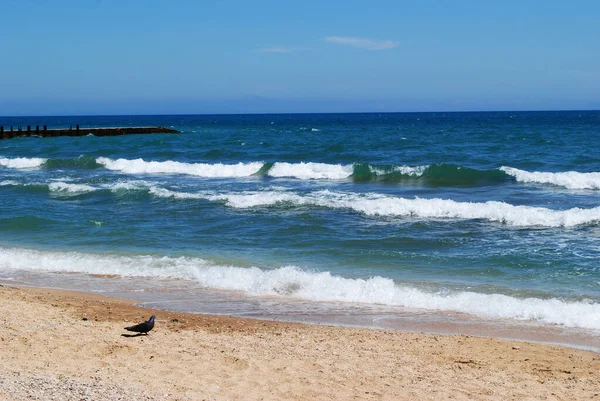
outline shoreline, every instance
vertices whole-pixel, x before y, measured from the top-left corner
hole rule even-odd
[[[180,283],[176,280],[161,281],[161,285],[157,287],[142,279],[130,279],[111,275],[83,275],[94,279],[85,283],[75,275],[59,273],[53,280],[47,281],[49,275],[44,275],[46,282],[29,277],[29,282],[6,280],[0,279],[0,285],[63,291],[121,299],[138,306],[160,312],[165,311],[196,315],[233,317],[273,322],[355,328],[374,330],[386,330],[437,335],[463,335],[547,344],[600,353],[600,332],[589,329],[544,324],[533,321],[506,319],[489,319],[454,311],[438,311],[403,308],[373,310],[378,305],[362,304],[345,304],[340,308],[333,303],[323,302],[324,308],[303,313],[304,305],[297,309],[296,304],[306,302],[298,299],[275,299],[281,307],[277,312],[260,306],[260,298],[245,297],[227,290],[215,290],[195,288],[183,298],[179,297]],[[120,279],[120,285],[114,286],[116,277]],[[144,290],[131,292],[131,288],[138,288]],[[106,289],[101,292],[93,290],[99,288]],[[123,286],[123,280],[131,280]]]
[[[3,350],[0,354],[0,399],[120,399],[242,400],[371,399],[398,400],[429,399],[487,400],[522,399],[600,399],[600,354],[554,345],[463,335],[442,335],[270,321],[223,316],[187,314],[139,307],[133,301],[70,291],[1,285],[0,290],[0,340]],[[144,336],[124,337],[124,327],[148,318],[152,313],[157,315],[155,330]]]

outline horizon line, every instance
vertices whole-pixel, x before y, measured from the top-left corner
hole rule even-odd
[[[121,114],[54,114],[10,115],[0,115],[0,118],[23,118],[46,117],[125,117],[123,116],[138,117],[167,116],[228,116],[251,115],[304,115],[317,114],[324,115],[347,114],[421,114],[444,113],[518,113],[545,112],[600,112],[600,109],[545,109],[515,110],[506,109],[504,110],[456,110],[420,111],[360,111],[338,112],[244,112],[234,113],[230,112],[216,113],[169,113],[147,114],[129,114],[125,113]]]

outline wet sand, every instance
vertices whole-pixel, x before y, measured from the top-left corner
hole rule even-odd
[[[135,307],[130,301],[82,293],[41,289],[0,286],[0,399],[15,400],[35,399],[48,400],[115,400],[119,399],[156,400],[343,400],[362,399],[385,400],[523,400],[552,399],[567,400],[600,399],[600,354],[557,346],[460,335],[438,335],[286,323],[217,316],[183,314]],[[147,319],[152,313],[158,317],[155,328],[149,335],[125,336],[124,327]]]

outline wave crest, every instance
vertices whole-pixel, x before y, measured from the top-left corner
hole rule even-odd
[[[36,168],[41,166],[46,163],[47,159],[41,158],[10,158],[0,157],[0,166],[16,169],[21,169]]]
[[[184,174],[209,178],[248,177],[258,172],[263,165],[263,162],[241,163],[228,165],[228,164],[185,163],[181,162],[169,161],[160,162],[154,161],[144,161],[142,158],[133,160],[123,159],[112,160],[108,158],[101,157],[96,160],[106,168],[110,170],[120,171],[127,174],[153,174],[157,173],[176,174]]]
[[[325,179],[338,180],[348,178],[352,173],[353,169],[352,165],[336,165],[320,163],[290,163],[276,162],[268,171],[268,175],[272,177],[288,177],[308,180],[309,179]]]
[[[151,192],[154,196],[187,199],[203,199],[224,202],[231,207],[240,208],[266,207],[284,204],[295,206],[307,205],[330,208],[350,209],[368,216],[407,217],[421,219],[480,219],[520,227],[571,227],[600,222],[600,207],[588,209],[574,208],[566,210],[555,210],[541,207],[517,206],[498,201],[478,202],[462,202],[446,199],[424,199],[418,198],[410,199],[378,194],[349,194],[325,190],[302,194],[274,191],[261,191],[234,193],[218,193],[207,191],[192,193],[179,192],[160,188],[152,188]]]
[[[600,190],[600,172],[595,172],[585,173],[573,171],[556,173],[546,172],[530,172],[510,167],[504,166],[499,169],[516,178],[518,182],[532,183],[549,184],[564,187],[570,189],[587,189]]]

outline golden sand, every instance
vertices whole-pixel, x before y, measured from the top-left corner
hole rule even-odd
[[[401,400],[600,400],[600,354],[551,345],[455,335],[446,336],[351,328],[283,323],[215,316],[183,314],[140,308],[128,301],[72,292],[0,286],[0,400],[93,400],[116,399],[131,400]],[[147,335],[126,336],[123,327],[146,320],[152,313],[157,316],[155,329]]]

